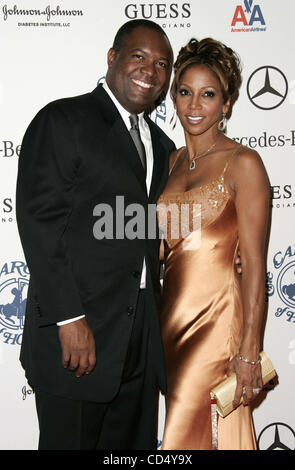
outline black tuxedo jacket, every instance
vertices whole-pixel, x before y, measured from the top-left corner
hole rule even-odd
[[[146,191],[145,176],[133,141],[120,115],[109,96],[99,85],[93,92],[77,97],[58,100],[44,107],[32,121],[24,137],[19,162],[16,205],[18,226],[24,252],[31,275],[27,303],[21,358],[29,383],[33,386],[67,398],[106,402],[113,398],[119,388],[126,352],[133,323],[144,256],[147,264],[147,276],[148,316],[153,336],[153,353],[160,389],[166,390],[163,356],[158,318],[160,294],[159,283],[159,240],[142,238],[97,239],[94,235],[94,225],[98,218],[94,209],[98,204],[107,204],[115,211],[117,196],[124,196],[125,205],[136,203],[147,209],[148,205],[156,202],[165,185],[168,173],[168,157],[174,146],[173,142],[146,116],[151,133],[154,157],[154,166],[149,198]],[[61,350],[56,323],[85,313],[96,340],[97,364],[91,375],[77,379],[73,373],[63,369],[61,362]]]

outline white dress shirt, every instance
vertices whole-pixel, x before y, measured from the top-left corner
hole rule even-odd
[[[138,115],[139,128],[141,139],[144,145],[146,154],[146,180],[147,194],[149,194],[152,179],[153,167],[153,151],[150,130],[148,125],[143,117],[144,113],[143,112]],[[104,90],[107,92],[120,114],[129,132],[131,128],[131,126],[129,118],[130,114],[118,101],[107,85],[106,80],[103,85]],[[141,276],[140,288],[146,288],[146,264],[144,258]],[[58,327],[59,326],[78,320],[86,316],[82,315],[57,323]]]

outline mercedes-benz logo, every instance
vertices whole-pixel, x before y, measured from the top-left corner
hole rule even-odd
[[[279,423],[273,423],[265,427],[260,434],[258,438],[258,450],[295,450],[295,433],[291,427],[283,423],[277,422]]]
[[[264,110],[271,110],[281,105],[287,96],[288,90],[288,83],[285,76],[278,68],[271,66],[262,66],[254,71],[249,77],[247,85],[247,93],[250,100],[254,106]]]

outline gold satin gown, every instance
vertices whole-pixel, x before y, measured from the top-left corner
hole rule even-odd
[[[161,325],[167,372],[168,388],[166,399],[166,419],[162,446],[162,450],[205,450],[212,449],[210,390],[226,378],[226,369],[228,362],[237,352],[241,341],[243,317],[239,276],[236,272],[235,259],[238,243],[237,215],[234,202],[225,185],[224,178],[229,159],[220,177],[211,183],[182,193],[163,193],[158,200],[158,214],[160,230],[166,230],[165,245],[165,271],[163,283],[163,299],[161,315]],[[250,407],[241,405],[225,418],[218,417],[218,450],[256,450],[256,443]],[[177,237],[171,228],[173,221],[179,220],[179,212],[173,212],[166,225],[166,207],[175,204],[179,208],[185,203],[189,209],[189,225],[190,233],[184,237]],[[196,226],[196,220],[201,220],[201,239],[199,239],[200,232]],[[201,216],[197,214],[201,207]]]

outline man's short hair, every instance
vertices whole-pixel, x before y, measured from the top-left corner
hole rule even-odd
[[[142,27],[150,29],[158,32],[166,38],[168,43],[171,48],[170,42],[165,32],[161,27],[161,26],[154,22],[149,20],[141,19],[131,20],[122,25],[117,32],[114,40],[112,48],[117,52],[121,49],[126,39],[131,32],[138,27]]]

